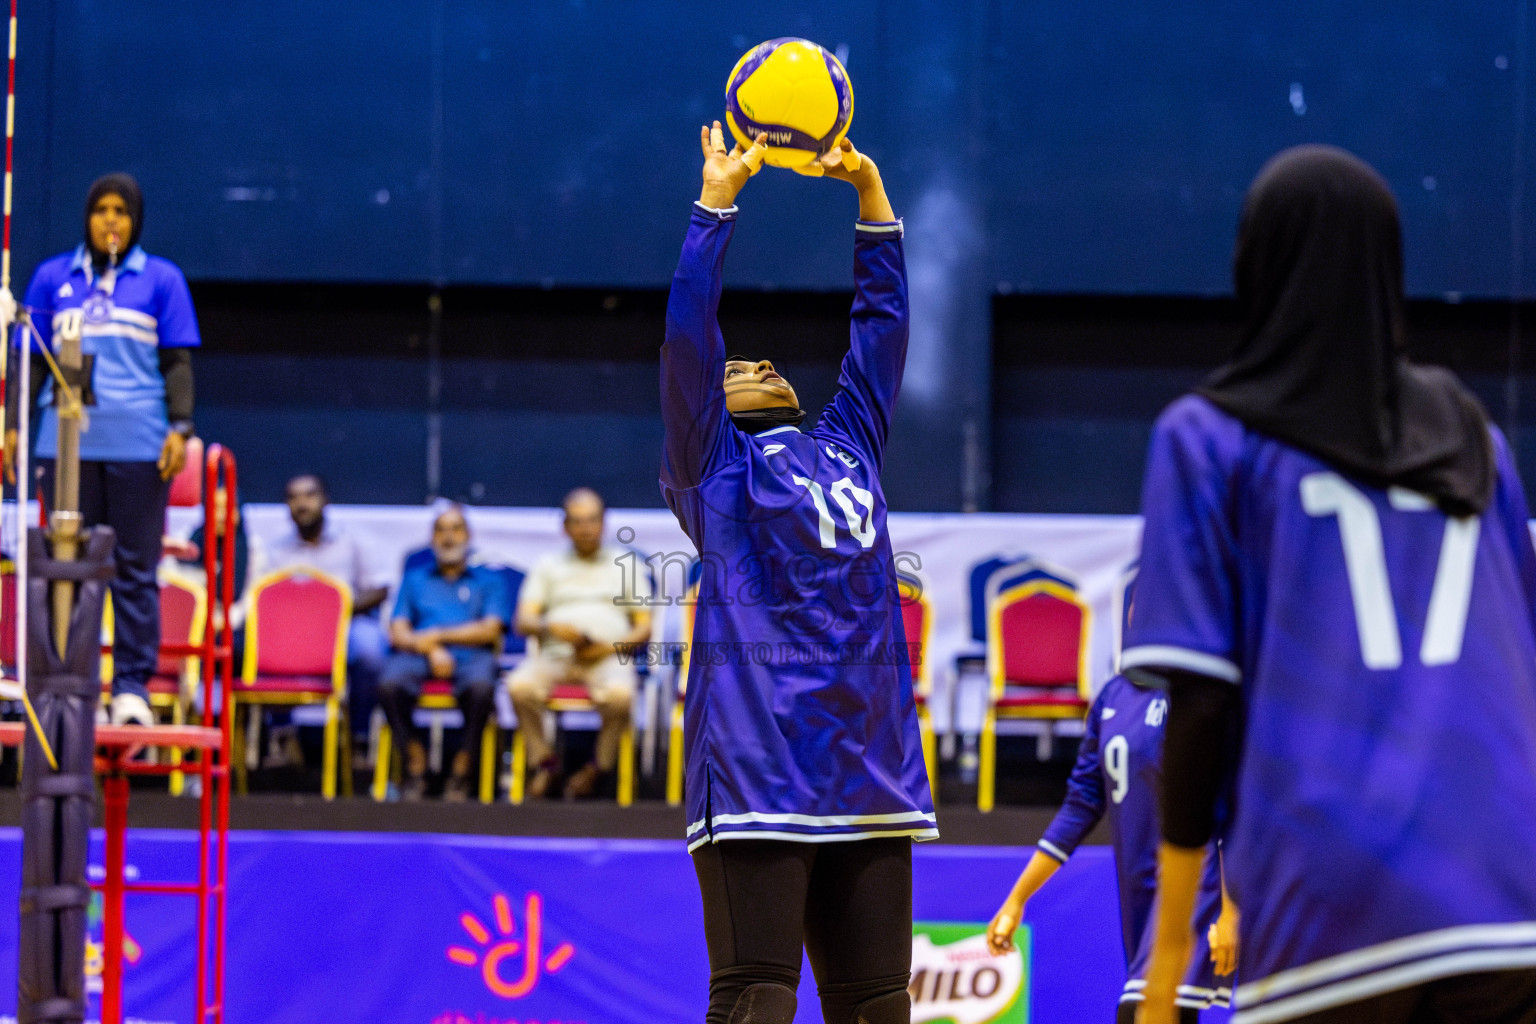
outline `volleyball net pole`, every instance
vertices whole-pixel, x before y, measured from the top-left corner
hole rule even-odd
[[[33,1024],[75,1024],[86,1017],[86,942],[92,895],[87,876],[89,834],[95,801],[95,714],[99,701],[100,628],[107,584],[113,573],[113,531],[102,527],[83,536],[79,511],[79,472],[81,325],[78,315],[51,326],[59,348],[55,400],[58,431],[53,514],[47,531],[27,528],[27,458],[30,394],[30,361],[37,333],[10,291],[14,166],[15,78],[18,33],[17,0],[11,0],[8,42],[5,176],[0,234],[0,378],[6,391],[11,389],[9,351],[12,327],[18,327],[20,388],[11,398],[18,403],[16,558],[17,668],[29,706],[20,783],[23,846],[18,953],[18,1018]]]

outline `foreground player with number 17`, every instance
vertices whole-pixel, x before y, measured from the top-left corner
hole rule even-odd
[[[1403,354],[1403,269],[1396,203],[1385,183],[1369,166],[1339,149],[1310,145],[1282,153],[1262,169],[1245,202],[1233,268],[1247,326],[1231,360],[1201,387],[1162,413],[1151,440],[1143,501],[1144,525],[1137,603],[1121,665],[1168,682],[1159,920],[1142,1021],[1165,1024],[1190,940],[1187,924],[1203,846],[1209,838],[1225,731],[1241,722],[1235,813],[1222,845],[1227,884],[1242,913],[1236,1024],[1306,1021],[1316,1024],[1536,1024],[1536,564],[1523,489],[1504,439],[1472,396],[1445,370],[1412,365]]]
[[[803,949],[814,969],[826,1024],[907,1024],[912,940],[911,841],[938,837],[922,754],[879,473],[906,354],[909,318],[901,233],[874,162],[844,141],[813,164],[812,173],[848,182],[858,191],[851,340],[836,394],[813,429],[802,433],[796,393],[767,360],[728,359],[717,317],[725,250],[733,234],[738,193],[763,158],[765,136],[728,152],[719,123],[701,130],[703,180],[669,298],[660,374],[665,431],[661,491],[703,559],[685,708],[688,842],[700,884],[710,963],[709,1024],[792,1024]]]

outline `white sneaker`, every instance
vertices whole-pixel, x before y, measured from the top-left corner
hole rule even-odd
[[[113,725],[125,725],[132,724],[151,727],[154,723],[153,713],[144,697],[129,693],[114,695],[111,702],[110,717]]]

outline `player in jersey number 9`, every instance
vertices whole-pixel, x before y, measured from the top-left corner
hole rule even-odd
[[[1121,939],[1128,972],[1115,1017],[1120,1024],[1131,1024],[1146,985],[1146,969],[1154,935],[1152,910],[1156,891],[1159,836],[1158,809],[1166,696],[1116,675],[1102,686],[1085,720],[1085,732],[1069,782],[1067,798],[1039,841],[1033,855],[989,925],[986,941],[994,956],[1014,949],[1014,934],[1023,919],[1027,902],[1060,868],[1103,817],[1109,818],[1120,907]],[[1219,851],[1214,841],[1208,850],[1195,919],[1197,949],[1177,996],[1180,1024],[1197,1024],[1202,1009],[1229,1006],[1235,958],[1237,911],[1221,884]]]
[[[688,845],[698,874],[710,963],[709,1024],[791,1024],[803,955],[812,963],[827,1024],[907,1024],[912,935],[911,842],[938,836],[922,755],[880,473],[907,346],[908,312],[901,233],[874,162],[845,141],[806,170],[854,185],[858,198],[850,340],[835,397],[806,431],[797,394],[768,359],[728,357],[717,317],[726,248],[734,231],[736,197],[761,162],[764,138],[728,150],[719,122],[700,131],[704,178],[669,298],[660,374],[665,431],[661,490],[702,559],[684,711]]]

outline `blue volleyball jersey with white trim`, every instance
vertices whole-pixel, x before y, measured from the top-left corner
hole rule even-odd
[[[736,213],[695,207],[670,295],[660,369],[665,438],[660,489],[703,560],[684,711],[689,847],[733,837],[818,842],[889,836],[937,837],[937,828],[921,750],[907,647],[879,472],[905,359],[908,331],[907,293],[899,223],[856,225],[851,345],[842,365],[838,393],[811,431],[785,427],[750,435],[733,426],[722,391],[726,350],[717,319],[724,257]]]
[[[80,439],[80,458],[93,461],[154,461],[159,458],[168,428],[165,401],[165,383],[159,367],[159,348],[199,347],[200,337],[187,283],[178,267],[166,260],[146,254],[138,245],[131,249],[111,276],[94,274],[84,244],[72,252],[53,257],[38,267],[27,289],[25,303],[44,344],[49,345],[59,319],[71,310],[82,310],[82,353],[94,356],[92,383],[96,404],[87,408],[87,422]],[[40,392],[41,417],[37,427],[37,455],[46,458],[55,457],[57,430],[51,379]]]
[[[1121,666],[1190,670],[1240,686],[1244,718],[1235,812],[1225,843],[1228,888],[1243,913],[1237,1021],[1247,1024],[1284,1020],[1450,974],[1536,965],[1536,566],[1523,491],[1502,435],[1493,430],[1499,476],[1494,501],[1479,518],[1449,519],[1420,494],[1353,481],[1317,458],[1253,431],[1200,396],[1185,396],[1163,412],[1152,436],[1143,501],[1145,520],[1136,610]]]
[[[1155,929],[1152,909],[1156,893],[1158,848],[1161,841],[1159,806],[1164,725],[1168,705],[1166,695],[1116,675],[1102,687],[1087,715],[1084,735],[1068,785],[1068,795],[1037,845],[1044,854],[1064,863],[1104,816],[1108,816],[1115,859],[1123,948],[1127,965],[1127,981],[1120,1001],[1141,1001]],[[1191,963],[1177,998],[1178,1005],[1202,1008],[1229,1004],[1232,978],[1215,975],[1207,935],[1221,911],[1221,879],[1217,845],[1214,840],[1207,854],[1193,925],[1196,942]]]

